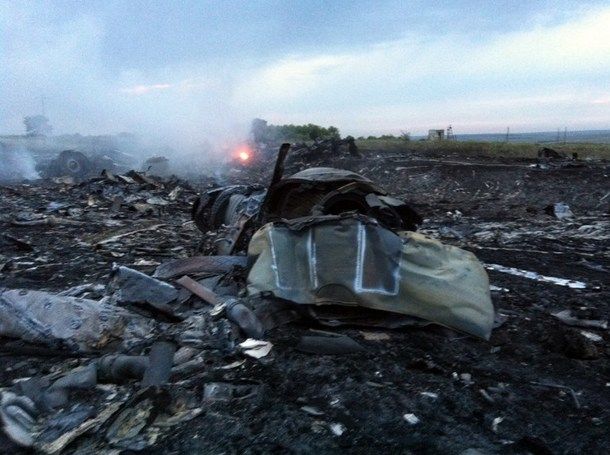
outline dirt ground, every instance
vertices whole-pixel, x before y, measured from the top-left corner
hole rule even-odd
[[[223,368],[244,357],[214,351],[206,352],[204,369],[170,387],[173,399],[202,407],[200,415],[164,433],[142,453],[427,453],[457,454],[532,453],[607,453],[610,445],[610,338],[607,329],[569,325],[551,314],[570,309],[576,321],[607,321],[610,310],[610,183],[608,162],[588,162],[537,166],[533,160],[479,158],[404,156],[378,151],[361,158],[346,158],[318,163],[358,171],[397,196],[411,202],[425,219],[421,232],[473,252],[484,262],[585,283],[577,288],[489,269],[497,326],[488,342],[438,327],[396,330],[357,328],[331,329],[349,336],[366,348],[366,352],[341,356],[305,354],[294,349],[300,337],[314,329],[330,330],[307,323],[289,324],[267,334],[274,346],[271,356],[260,361],[249,359],[237,367]],[[190,204],[198,192],[214,182],[210,179],[174,181],[162,188],[145,187],[144,202],[124,195],[116,202],[113,187],[102,181],[72,185],[50,182],[0,186],[0,232],[13,238],[0,242],[0,287],[58,291],[84,283],[105,284],[113,262],[151,273],[159,262],[195,254],[202,236],[190,221]],[[0,351],[5,368],[0,373],[0,387],[9,387],[14,379],[66,369],[86,360],[33,352],[17,355],[5,346]],[[254,385],[255,393],[228,401],[202,402],[203,386],[211,381]],[[98,435],[90,433],[64,450],[68,453],[102,453]],[[574,217],[558,220],[547,208],[558,202],[568,204]],[[224,183],[251,181],[247,171],[229,174]],[[139,230],[124,243],[104,241],[110,236]],[[31,225],[43,214],[54,221]],[[173,199],[167,194],[178,186],[181,190]],[[94,397],[88,400],[98,406],[104,401]],[[256,174],[255,178],[264,182],[267,174]],[[161,206],[155,196],[169,202]]]

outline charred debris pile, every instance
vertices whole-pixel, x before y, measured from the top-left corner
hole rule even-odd
[[[507,287],[490,285],[487,273],[601,293],[600,281],[567,280],[497,263],[489,251],[511,251],[511,242],[532,240],[524,226],[470,222],[459,210],[447,211],[444,222],[425,221],[406,195],[392,196],[378,183],[391,182],[401,171],[396,159],[384,159],[386,176],[377,182],[349,169],[299,166],[321,155],[308,147],[295,150],[290,166],[302,169],[289,175],[285,170],[290,146],[284,143],[275,160],[261,159],[257,166],[274,168],[269,183],[259,174],[258,183],[197,187],[178,179],[163,179],[139,172],[111,173],[78,182],[72,177],[56,177],[41,184],[2,186],[2,224],[10,228],[0,235],[0,320],[1,354],[10,361],[1,378],[0,415],[3,447],[50,453],[118,453],[211,450],[264,452],[346,448],[381,437],[389,447],[421,447],[427,441],[439,450],[443,444],[428,439],[440,429],[421,430],[423,416],[433,416],[460,432],[472,431],[468,424],[456,423],[455,409],[486,429],[476,434],[471,444],[491,450],[504,445],[519,453],[548,447],[537,435],[524,434],[511,411],[502,411],[502,406],[529,407],[525,398],[516,398],[510,373],[503,382],[489,372],[498,366],[488,359],[471,369],[472,356],[496,356],[514,332],[516,310],[493,308],[491,293],[512,304]],[[572,358],[607,360],[603,347],[608,315],[578,311],[567,305],[548,316],[570,330],[550,337]],[[549,394],[563,393],[560,401],[593,424],[604,421],[599,411],[583,408],[580,393],[566,384],[528,378],[524,387]],[[594,243],[604,238],[606,219],[590,219],[591,228],[561,227],[573,237]],[[344,145],[346,161],[360,167],[364,161],[352,142],[316,145],[335,154]],[[556,203],[544,212],[547,225],[574,216],[567,205]],[[467,434],[453,434],[449,452],[470,447]],[[599,256],[578,256],[600,273]],[[404,352],[399,344],[415,338],[421,344]],[[496,327],[510,328],[497,340],[488,341]],[[486,256],[485,264],[467,250],[474,249]],[[479,371],[483,381],[476,386],[472,370]],[[511,420],[511,430],[502,429],[504,418]],[[367,401],[382,412],[366,411]],[[425,206],[419,193],[416,206]],[[401,378],[409,370],[417,375]]]

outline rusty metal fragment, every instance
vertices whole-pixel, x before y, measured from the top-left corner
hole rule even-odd
[[[214,306],[221,304],[222,302],[214,292],[186,275],[175,281],[179,284],[190,291],[190,292],[199,297],[206,302]]]

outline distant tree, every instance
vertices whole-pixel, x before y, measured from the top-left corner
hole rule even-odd
[[[405,131],[401,131],[401,133],[400,138],[404,140],[405,141],[409,141],[411,140],[411,136],[410,132]]]
[[[309,123],[306,128],[307,132],[307,134],[311,140],[317,140],[322,138],[323,134],[323,128],[320,126]]]
[[[26,131],[26,136],[47,136],[51,135],[52,131],[52,127],[49,123],[49,119],[42,115],[37,115],[33,116],[26,116],[23,121]]]
[[[379,139],[386,140],[395,139],[396,137],[392,135],[385,134],[385,135],[380,136]]]
[[[336,139],[340,139],[340,133],[338,128],[333,126],[330,126],[327,130],[327,134],[332,138]]]
[[[371,135],[367,137],[367,140],[376,140],[377,138],[378,137],[374,136]]]
[[[268,126],[267,121],[259,118],[252,119],[251,128],[251,133],[254,141],[258,143],[259,142],[264,142],[267,140]]]

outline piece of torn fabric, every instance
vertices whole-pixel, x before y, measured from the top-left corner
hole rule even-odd
[[[101,349],[112,342],[124,343],[138,339],[142,340],[154,335],[154,323],[124,309],[92,300],[58,295],[42,291],[0,288],[0,336],[19,339],[32,343],[54,348],[68,348],[75,351],[88,351]]]
[[[247,253],[255,260],[248,276],[248,292],[252,295],[263,292],[271,292],[277,297],[301,304],[334,304],[359,306],[417,317],[486,339],[490,336],[494,318],[494,311],[490,296],[488,277],[482,265],[472,253],[447,245],[412,232],[405,232],[403,238],[382,227],[373,219],[360,215],[310,217],[267,224],[254,234]]]

